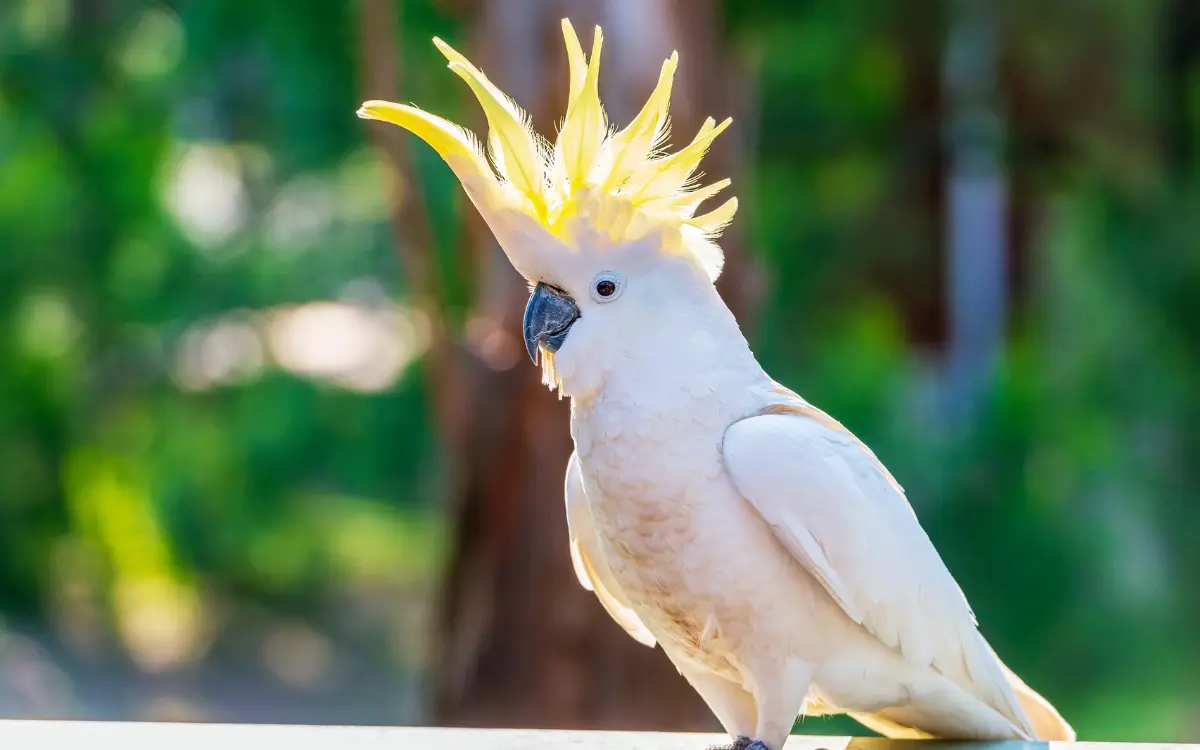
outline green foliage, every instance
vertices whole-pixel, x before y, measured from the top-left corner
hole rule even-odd
[[[405,297],[387,230],[380,167],[355,117],[357,52],[355,6],[323,3],[299,8],[217,0],[171,8],[142,1],[72,5],[64,0],[20,0],[0,7],[0,414],[0,611],[14,620],[44,622],[47,637],[70,640],[81,626],[151,675],[221,658],[222,644],[267,639],[276,618],[248,627],[244,618],[257,607],[313,619],[348,603],[395,600],[386,617],[356,649],[411,673],[418,635],[387,643],[387,629],[413,619],[395,610],[434,582],[442,554],[441,520],[427,509],[437,494],[437,466],[421,388],[405,363],[423,347],[417,320],[395,321],[379,303],[385,294]],[[289,368],[276,349],[297,337],[335,347],[346,339],[313,314],[302,326],[303,302],[361,297],[382,328],[412,351],[391,351],[395,372],[348,389],[300,363]],[[441,30],[427,13],[411,16],[409,31],[422,39]],[[88,651],[76,642],[67,666]],[[83,709],[52,703],[53,713]],[[292,326],[272,343],[269,331]]]

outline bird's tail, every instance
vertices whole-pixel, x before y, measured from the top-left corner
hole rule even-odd
[[[936,739],[935,735],[916,728],[903,725],[877,714],[850,712],[849,716],[866,727],[889,739],[908,740],[927,740]]]
[[[1073,742],[1077,739],[1075,731],[1048,701],[1029,687],[1004,664],[1000,663],[1003,674],[1013,690],[1036,735],[1035,740],[1046,742]],[[903,715],[885,715],[886,712],[862,713],[848,712],[849,716],[865,726],[890,739],[936,739],[938,735],[907,724]]]
[[[1040,741],[1074,742],[1076,738],[1075,731],[1048,701],[1028,686],[1002,662],[1001,667],[1006,678],[1016,694],[1023,710],[1027,714]]]

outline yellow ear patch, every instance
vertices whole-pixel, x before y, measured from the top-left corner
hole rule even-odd
[[[603,224],[613,242],[632,241],[654,230],[676,233],[685,226],[702,233],[704,247],[692,248],[713,280],[719,272],[719,250],[711,242],[735,216],[736,197],[700,217],[693,216],[699,204],[729,185],[729,179],[698,188],[696,170],[714,139],[731,124],[728,119],[718,125],[709,117],[690,144],[672,155],[659,153],[669,131],[668,108],[679,55],[675,52],[663,63],[656,86],[638,115],[622,130],[612,133],[599,96],[598,81],[603,35],[596,27],[590,53],[587,57],[569,20],[561,21],[569,66],[569,95],[566,115],[552,149],[531,127],[529,116],[466,58],[438,38],[433,43],[449,61],[449,68],[466,82],[484,110],[488,125],[488,160],[471,132],[413,106],[370,100],[357,111],[360,117],[388,122],[413,132],[437,151],[467,187],[479,211],[514,210],[530,216],[550,234],[561,238],[578,219]],[[613,223],[614,212],[631,215]],[[664,252],[674,251],[675,243],[665,243]],[[519,249],[504,247],[511,257]]]

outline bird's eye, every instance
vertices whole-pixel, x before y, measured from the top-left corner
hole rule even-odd
[[[624,279],[618,273],[605,271],[597,275],[593,281],[591,289],[593,298],[599,302],[609,302],[619,297],[624,287]]]

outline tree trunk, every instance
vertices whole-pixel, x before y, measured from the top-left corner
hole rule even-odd
[[[563,494],[565,467],[571,451],[568,404],[541,386],[538,371],[526,361],[518,330],[528,291],[474,211],[467,211],[478,279],[476,304],[468,328],[467,380],[473,404],[458,463],[459,496],[452,509],[454,554],[444,585],[433,721],[445,725],[703,730],[716,728],[710,713],[661,652],[637,644],[608,618],[593,594],[578,585],[569,558]],[[719,3],[708,1],[618,0],[606,3],[560,0],[490,0],[469,6],[474,23],[471,57],[487,75],[531,113],[537,130],[550,136],[566,108],[567,66],[558,21],[570,16],[587,48],[593,23],[602,25],[606,35],[600,85],[611,119],[624,124],[635,114],[653,86],[662,60],[676,47],[682,56],[673,107],[676,142],[689,140],[705,116],[729,114],[734,103],[720,36]],[[729,260],[721,289],[736,313],[745,313],[756,293],[753,269],[743,260],[736,231],[723,243]],[[714,180],[734,172],[739,161],[738,132],[720,138],[704,169]]]

